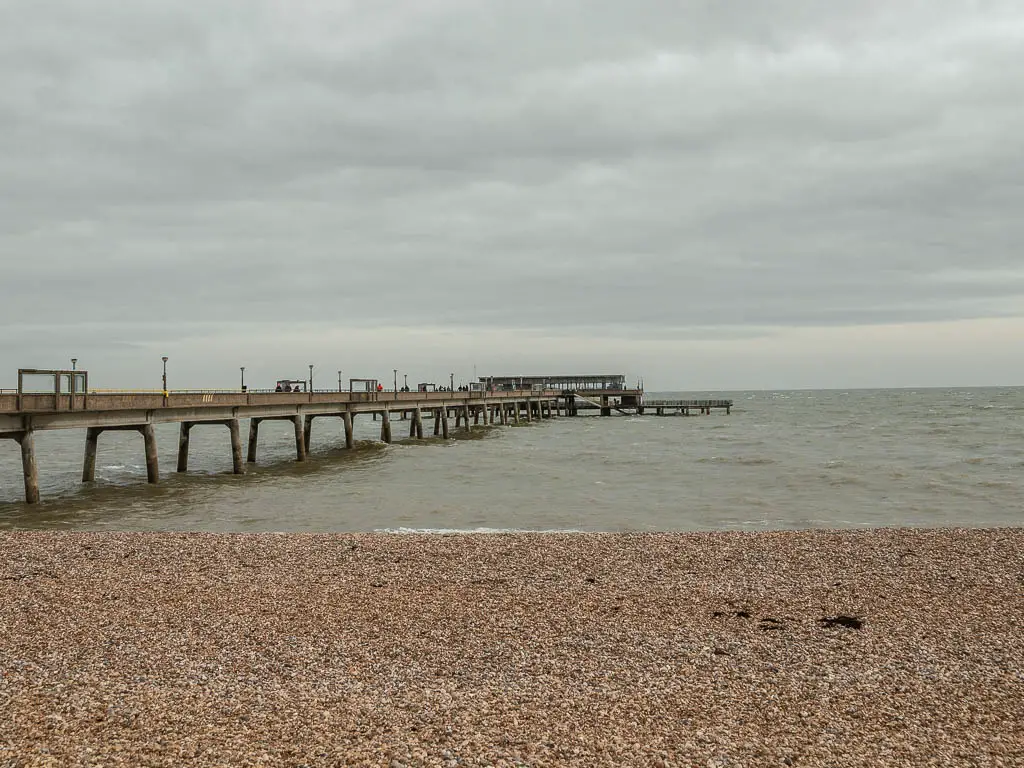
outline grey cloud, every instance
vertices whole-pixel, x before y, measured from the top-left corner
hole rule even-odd
[[[1024,112],[1024,12],[1016,2],[831,4],[797,0],[752,3],[470,2],[341,4],[208,2],[192,6],[152,0],[136,3],[54,3],[0,8],[0,323],[17,328],[44,318],[48,328],[72,328],[84,318],[123,329],[125,341],[148,338],[136,321],[299,323],[328,317],[339,324],[514,328],[623,326],[654,337],[669,327],[742,338],[775,327],[832,326],[1022,316],[1024,304],[1020,262]]]

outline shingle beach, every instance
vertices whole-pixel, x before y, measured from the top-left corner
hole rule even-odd
[[[281,535],[0,533],[0,766],[303,765],[455,766],[459,765],[818,766],[1024,766],[1024,529],[962,529],[688,534]]]

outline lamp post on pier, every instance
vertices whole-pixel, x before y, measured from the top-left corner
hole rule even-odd
[[[454,391],[454,373],[450,373],[450,387],[449,391]]]
[[[313,390],[313,371],[314,365],[309,363],[309,390],[311,394]]]
[[[397,394],[397,369],[393,369],[394,377],[393,391]]]
[[[245,367],[240,365],[241,379],[241,391],[244,392],[246,390],[244,378]]]
[[[340,370],[336,373],[338,373],[338,392],[340,393],[342,390],[342,371]]]
[[[403,388],[407,391],[408,391],[408,383],[407,378],[408,380],[408,376],[407,374],[403,374],[404,378],[404,384]]]
[[[72,371],[76,371],[77,362],[77,358],[71,358],[72,367]]]
[[[168,357],[163,355],[162,360],[163,364],[162,385],[163,393],[166,398],[168,393],[167,388],[167,365]]]

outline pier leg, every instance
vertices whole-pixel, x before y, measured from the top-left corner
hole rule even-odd
[[[242,446],[240,435],[240,424],[238,419],[231,419],[228,423],[230,434],[232,454],[233,474],[240,475],[245,473],[245,466],[243,460]]]
[[[87,429],[83,467],[82,482],[93,482],[95,478],[95,467],[98,444],[98,437],[102,430],[95,427],[91,427]]]
[[[294,427],[295,445],[296,449],[297,461],[301,462],[306,460],[303,416],[297,415],[292,418]]]
[[[351,450],[354,446],[354,440],[353,417],[352,413],[348,411],[343,413],[344,430],[345,434],[346,448]]]
[[[462,407],[464,427],[466,432],[471,432],[470,417],[470,409],[469,405],[465,405]]]
[[[251,418],[250,420],[248,445],[247,462],[252,463],[256,462],[260,418]]]
[[[423,439],[423,422],[421,409],[417,408],[414,414],[414,421],[416,432],[416,439]]]
[[[21,448],[24,480],[25,500],[27,504],[37,504],[40,500],[38,481],[38,470],[35,457],[34,444],[34,432],[30,429],[21,434],[19,441]]]
[[[504,404],[499,405],[500,413],[500,423],[503,425],[507,425],[509,422],[507,405],[503,403]]]
[[[454,428],[459,429],[461,425],[461,409],[457,407],[453,409],[454,415]]]
[[[434,428],[433,433],[436,438],[440,433],[441,413],[441,409],[434,409]]]
[[[525,403],[525,419],[527,423],[532,422],[532,401],[528,400]]]
[[[482,408],[473,408],[473,425],[479,425],[480,421],[480,417]],[[486,424],[486,414],[484,423]]]
[[[304,419],[304,448],[307,456],[310,452],[311,439],[313,416],[308,415]]]
[[[147,472],[147,481],[151,484],[157,484],[159,480],[157,445],[155,434],[155,427],[151,424],[146,424],[141,429],[144,441]]]
[[[449,438],[449,422],[447,410],[447,407],[442,409],[441,425],[442,429],[442,436],[445,440]]]
[[[390,413],[386,410],[381,413],[382,420],[381,431],[381,440],[386,443],[390,444],[392,441],[392,435],[390,417]]]
[[[511,410],[512,410],[513,421],[516,425],[520,423],[520,403],[517,401],[513,401]]]
[[[179,437],[179,442],[176,471],[179,473],[187,472],[190,436],[190,430],[193,425],[187,421],[180,424]]]

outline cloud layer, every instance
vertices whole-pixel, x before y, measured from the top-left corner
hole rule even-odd
[[[111,378],[133,375],[132,349],[149,361],[158,345],[194,360],[195,376],[216,365],[231,338],[242,357],[282,366],[317,353],[317,338],[377,333],[357,365],[385,367],[387,357],[409,359],[423,340],[414,328],[468,340],[451,352],[507,370],[536,369],[535,335],[562,339],[562,358],[573,360],[594,337],[646,339],[746,339],[819,330],[922,323],[916,345],[949,324],[1024,317],[1024,175],[1024,8],[1017,2],[826,3],[776,0],[752,4],[636,2],[204,2],[67,2],[0,7],[0,352],[5,366],[53,364],[82,345]],[[759,369],[738,373],[737,387],[775,384]],[[652,362],[670,383],[686,369]],[[577,363],[606,368],[599,350]]]

